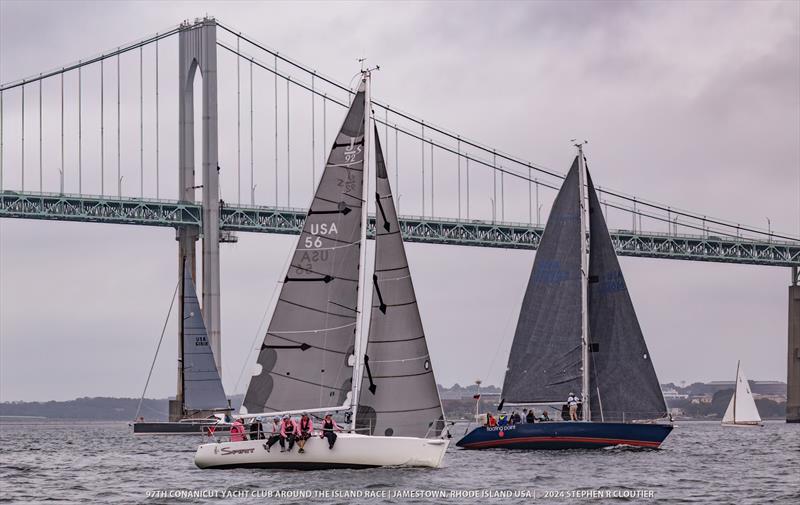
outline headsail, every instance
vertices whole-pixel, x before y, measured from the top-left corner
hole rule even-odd
[[[576,157],[554,202],[543,236],[536,254],[531,275],[522,305],[510,354],[503,387],[503,398],[510,403],[564,402],[571,391],[580,395],[582,378],[581,339],[581,217],[578,158]]]
[[[248,412],[282,411],[331,407],[344,405],[351,390],[357,308],[361,223],[365,99],[365,90],[362,82],[334,143],[306,219],[257,360],[260,369],[251,379],[243,404]]]
[[[422,324],[380,143],[376,128],[375,135],[376,169],[376,201],[375,268],[372,279],[373,289],[371,315],[358,405],[357,428],[369,428],[369,434],[422,437],[429,435],[438,435],[443,427],[444,418]]]
[[[589,325],[590,392],[592,420],[608,422],[663,418],[667,415],[666,404],[631,300],[591,178],[587,172],[589,203],[589,219],[590,235],[588,295]]]
[[[183,325],[182,360],[184,407],[186,411],[202,411],[227,408],[228,404],[216,365],[201,311],[189,264],[184,259],[183,286]]]
[[[737,374],[734,394],[731,399],[722,421],[723,424],[760,424],[762,421],[750,389],[749,383],[739,363],[737,363]]]

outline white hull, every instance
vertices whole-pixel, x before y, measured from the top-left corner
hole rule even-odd
[[[722,422],[722,426],[727,427],[762,427],[764,426],[763,422],[755,421],[753,422]]]
[[[395,437],[371,436],[347,433],[339,433],[333,449],[329,449],[327,440],[315,436],[307,441],[304,453],[299,453],[296,443],[293,451],[281,452],[277,442],[268,453],[265,447],[266,440],[251,440],[239,442],[224,442],[203,444],[198,449],[195,456],[195,464],[201,469],[212,468],[220,469],[243,467],[285,469],[308,469],[363,468],[388,466],[439,467],[449,443],[447,440],[409,437]]]

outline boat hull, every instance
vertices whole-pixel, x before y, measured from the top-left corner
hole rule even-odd
[[[668,424],[648,424],[585,422],[542,422],[538,423],[491,427],[482,426],[475,429],[458,441],[457,446],[466,449],[479,449],[498,448],[531,450],[536,449],[581,449],[600,448],[619,445],[626,445],[639,447],[658,448],[674,427]]]
[[[340,433],[333,448],[329,450],[327,441],[316,436],[307,441],[304,453],[299,453],[297,445],[292,451],[281,452],[279,444],[274,444],[269,452],[265,448],[266,440],[252,440],[236,442],[207,443],[198,447],[195,457],[195,463],[200,469],[255,468],[313,470],[343,468],[367,468],[387,466],[439,467],[450,441],[439,439],[429,439],[410,437],[387,437]]]
[[[209,426],[214,426],[215,433],[228,432],[230,426],[223,424],[216,424],[205,422],[135,422],[133,425],[133,433],[136,435],[193,435],[202,434],[206,432]]]
[[[764,426],[763,422],[759,422],[736,422],[734,423],[730,422],[726,422],[720,423],[724,427],[743,427],[747,428],[758,427],[762,427]]]

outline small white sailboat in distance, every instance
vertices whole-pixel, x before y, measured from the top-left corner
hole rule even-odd
[[[737,373],[734,393],[727,408],[722,421],[722,426],[764,426],[760,416],[752,394],[750,388],[749,383],[743,372],[739,361],[737,364]]]

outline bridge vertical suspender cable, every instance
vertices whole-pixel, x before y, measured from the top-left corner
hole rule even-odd
[[[241,205],[241,123],[240,72],[240,63],[241,57],[237,54],[236,61],[236,74],[237,78],[236,82],[237,90],[237,201],[238,205]],[[237,35],[236,42],[237,53],[239,53],[240,39]]]
[[[25,86],[24,83],[21,87],[21,168],[21,186],[23,193],[25,190]]]
[[[462,215],[461,192],[461,166],[460,139],[460,135],[457,141],[457,161],[458,183],[458,217],[460,220]]]
[[[104,197],[104,121],[104,60],[100,59],[100,64],[100,179],[101,183],[100,188],[100,195]]]
[[[116,57],[117,77],[117,180],[118,198],[121,198],[122,179],[121,172],[121,124],[120,85],[120,56],[118,53]]]
[[[311,99],[311,162],[312,176],[311,180],[312,196],[313,198],[314,190],[316,185],[315,166],[316,162],[315,155],[316,150],[315,141],[315,95],[314,91],[315,77],[312,73],[311,80],[311,85],[312,91],[310,95]]]
[[[60,193],[64,195],[65,187],[65,158],[64,154],[65,150],[64,131],[64,75],[63,71],[60,75],[60,83],[61,87],[60,91],[61,119],[61,157],[60,180]]]
[[[279,207],[279,195],[278,172],[278,92],[277,88],[278,84],[278,74],[277,69],[278,59],[276,53],[274,60],[274,159],[275,181],[275,206]]]
[[[3,169],[4,171],[3,160],[4,149],[3,140],[3,98],[4,96],[3,91],[0,91],[0,191],[4,190],[3,189]]]
[[[144,138],[143,129],[143,46],[139,46],[140,74],[140,126],[140,198],[144,198],[143,189],[144,185],[143,181],[144,177],[143,152],[143,136]]]
[[[251,59],[249,69],[250,115],[250,183],[251,205],[255,205],[254,199],[255,197],[254,168],[254,132],[253,134],[254,123],[253,116],[254,116],[253,93],[253,63]]]
[[[156,183],[156,198],[160,199],[160,151],[159,118],[159,48],[158,39],[156,39],[155,44],[155,147]]]
[[[43,124],[42,91],[42,80],[39,80],[39,192],[42,193],[43,191]]]
[[[78,72],[78,193],[82,195],[82,67],[78,67]]]
[[[396,203],[397,207],[396,212],[399,216],[400,212],[400,200],[399,175],[399,166],[398,131],[396,126],[394,130],[395,132],[395,177],[396,181],[395,190],[394,190],[398,196]]]
[[[433,142],[430,143],[431,157],[430,161],[431,171],[431,216],[435,216],[435,196],[434,165],[434,146]]]
[[[287,145],[287,158],[286,162],[287,166],[287,207],[291,207],[291,186],[290,157],[290,87],[291,77],[288,77],[286,81],[286,119],[287,129],[286,133]]]
[[[422,181],[422,203],[421,207],[422,209],[421,216],[425,218],[425,159],[424,150],[425,144],[424,140],[425,136],[425,125],[423,120],[421,123],[421,159]]]

